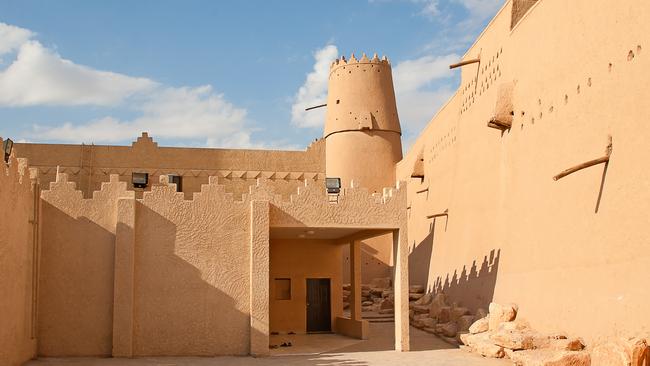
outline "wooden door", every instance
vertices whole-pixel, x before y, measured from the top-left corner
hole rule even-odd
[[[307,315],[307,332],[331,332],[331,311],[330,288],[330,279],[307,279],[307,307],[306,311]]]

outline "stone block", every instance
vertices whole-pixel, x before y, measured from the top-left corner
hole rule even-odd
[[[526,350],[522,351],[517,351],[509,353],[509,356],[515,365],[520,366],[590,366],[590,356],[588,352],[584,351],[577,352],[571,351],[545,350]]]
[[[489,321],[489,330],[496,330],[501,323],[515,320],[518,308],[515,304],[502,305],[495,303],[490,303],[489,308],[489,313],[488,317]]]
[[[462,332],[468,331],[470,327],[474,322],[474,316],[472,315],[466,315],[462,316],[455,321],[458,326],[459,331],[464,331]]]
[[[469,333],[472,334],[476,334],[486,332],[489,330],[489,325],[487,316],[474,322],[469,328]]]
[[[429,305],[433,299],[433,294],[431,293],[426,293],[420,298],[416,301],[416,304],[419,305]]]

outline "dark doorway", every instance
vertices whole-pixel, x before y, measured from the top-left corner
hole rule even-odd
[[[307,279],[307,332],[331,332],[331,316],[330,293],[330,279]]]

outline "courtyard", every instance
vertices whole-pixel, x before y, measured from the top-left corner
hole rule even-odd
[[[271,336],[271,343],[291,342],[292,347],[280,347],[271,350],[271,356],[262,358],[244,357],[220,357],[214,358],[192,357],[147,357],[130,359],[112,358],[47,358],[30,361],[25,366],[232,366],[255,365],[263,366],[288,365],[302,366],[312,365],[325,366],[332,365],[365,366],[402,365],[400,364],[436,366],[490,366],[509,365],[508,360],[494,359],[487,359],[452,346],[436,336],[412,327],[410,331],[411,341],[411,352],[396,352],[390,349],[394,346],[393,323],[370,323],[371,339],[363,341],[334,334],[304,334]]]

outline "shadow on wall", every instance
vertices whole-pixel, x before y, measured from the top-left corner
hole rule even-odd
[[[192,227],[177,228],[177,225],[141,202],[137,202],[134,295],[134,315],[133,344],[134,356],[195,356],[246,355],[250,353],[249,285],[247,265],[241,269],[241,273],[233,273],[230,258],[236,255],[248,259],[246,242],[239,242],[240,253],[231,253],[223,239],[232,233],[224,229],[224,224],[206,212],[194,212],[194,218],[212,229],[192,232]],[[190,210],[193,202],[174,208],[180,211]]]
[[[488,309],[489,304],[493,299],[497,276],[500,257],[500,249],[491,250],[489,256],[485,256],[482,261],[480,269],[477,266],[477,262],[473,261],[468,273],[467,267],[464,265],[461,271],[455,270],[453,275],[447,274],[443,281],[443,277],[437,277],[435,281],[432,289],[434,293],[438,293],[442,292],[446,294],[450,302],[455,302],[462,306],[469,308],[473,313],[479,308]]]
[[[433,243],[435,235],[435,227],[436,219],[434,219],[429,228],[429,233],[417,246],[415,243],[409,255],[409,283],[413,285],[420,285],[427,286],[428,276],[430,270],[431,258],[433,251]]]
[[[112,348],[112,339],[114,235],[86,217],[73,218],[53,205],[42,200],[42,236],[39,283],[38,314],[38,356],[110,356]]]

